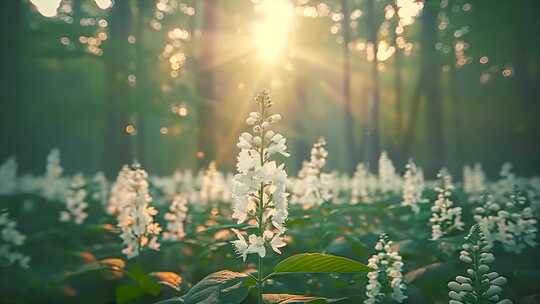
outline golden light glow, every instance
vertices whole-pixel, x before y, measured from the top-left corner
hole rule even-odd
[[[107,9],[112,6],[112,0],[95,0],[96,5],[101,9],[103,10]]]
[[[264,0],[255,6],[255,11],[261,16],[253,26],[253,37],[258,53],[263,60],[269,63],[274,62],[284,50],[287,44],[289,33],[291,29],[294,13],[294,8],[288,0]]]
[[[188,115],[188,110],[186,106],[184,105],[180,105],[178,108],[178,115],[182,117],[184,117]]]
[[[135,134],[136,132],[136,130],[134,126],[130,124],[127,124],[125,128],[125,132],[130,135]]]
[[[196,154],[196,158],[200,159],[204,158],[205,154],[203,151],[198,151]]]
[[[62,0],[31,0],[30,2],[35,6],[40,14],[46,17],[54,17],[57,15],[57,11],[60,5],[61,1]]]

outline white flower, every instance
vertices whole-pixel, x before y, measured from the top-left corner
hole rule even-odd
[[[0,230],[1,234],[0,238],[2,242],[0,244],[0,260],[3,265],[9,265],[15,263],[24,268],[29,268],[30,257],[27,256],[17,251],[16,252],[16,248],[24,244],[26,239],[26,236],[17,230],[17,223],[9,218],[8,213],[2,213],[0,216]]]
[[[87,196],[87,191],[85,190],[86,182],[82,174],[77,174],[72,179],[70,187],[67,191],[65,205],[66,203],[66,210],[61,211],[60,216],[60,222],[73,222],[80,225],[84,222],[88,215],[86,211],[88,204],[85,200]]]
[[[272,238],[270,241],[270,245],[273,251],[274,251],[279,254],[281,254],[281,250],[280,252],[279,248],[286,246],[286,244],[283,239],[281,235],[276,233]]]
[[[67,190],[67,186],[66,181],[62,179],[63,168],[61,166],[60,153],[58,149],[54,149],[47,155],[47,162],[45,175],[41,181],[41,190],[44,197],[51,200],[63,200]]]
[[[379,190],[383,193],[398,193],[401,189],[401,182],[402,184],[401,178],[396,172],[395,168],[392,162],[389,158],[386,152],[382,152],[379,159]]]
[[[474,219],[479,225],[488,243],[492,246],[497,242],[501,243],[505,251],[517,253],[521,253],[524,249],[536,246],[537,224],[537,220],[526,196],[518,190],[516,185],[511,192],[498,197],[499,201],[497,203],[492,195],[487,194],[482,197],[483,206],[476,208]]]
[[[293,186],[293,193],[292,202],[295,203],[304,205],[306,207],[310,207],[314,205],[319,205],[326,201],[331,200],[334,196],[334,192],[335,188],[333,186],[334,182],[333,175],[324,173],[322,171],[323,167],[325,166],[328,153],[325,148],[326,143],[325,139],[321,137],[312,147],[310,161],[304,163]]]
[[[118,175],[116,180],[113,184],[111,189],[110,194],[109,200],[107,208],[107,213],[113,215],[117,215],[126,203],[132,201],[136,194],[132,191],[130,183],[130,178],[132,174],[131,170],[128,165],[123,166]]]
[[[387,303],[390,299],[400,303],[408,297],[405,294],[406,286],[403,280],[402,269],[404,265],[401,257],[396,249],[392,246],[393,244],[386,235],[382,235],[374,248],[378,251],[368,260],[368,266],[376,270],[367,274],[368,282],[366,289],[366,293],[367,299],[363,302],[366,304]]]
[[[235,233],[238,239],[231,242],[234,245],[236,253],[240,255],[244,261],[244,263],[247,257],[247,253],[248,245],[244,237],[238,230],[234,229],[232,229]]]
[[[158,236],[161,231],[159,224],[155,222],[153,217],[157,214],[157,210],[149,205],[152,199],[148,192],[147,173],[138,165],[134,165],[132,169],[125,170],[125,181],[128,187],[126,195],[122,197],[127,200],[122,203],[118,215],[118,226],[122,231],[120,236],[123,240],[123,244],[127,247],[121,251],[130,259],[138,255],[141,250],[145,247],[155,250],[159,250]]]
[[[260,107],[259,112],[252,112],[246,120],[247,124],[253,126],[253,133],[244,132],[240,136],[237,146],[241,149],[238,156],[237,168],[238,172],[232,180],[231,196],[233,201],[233,212],[232,217],[240,224],[252,219],[257,222],[259,233],[249,235],[247,241],[240,231],[234,230],[237,236],[237,240],[232,241],[236,251],[245,261],[248,254],[256,253],[263,258],[266,254],[266,244],[278,253],[285,243],[281,237],[288,214],[288,207],[286,187],[287,183],[287,175],[282,164],[278,164],[275,160],[271,160],[271,155],[278,154],[288,156],[286,149],[286,139],[280,134],[268,129],[282,117],[278,115],[269,115],[271,100],[267,93],[263,92],[256,97],[256,101]],[[266,238],[267,232],[275,230],[281,232]]]
[[[92,180],[92,181],[95,186],[98,190],[99,191],[94,192],[93,197],[96,201],[100,201],[102,206],[106,206],[108,201],[109,187],[109,183],[103,172],[97,172]]]
[[[403,180],[403,195],[401,205],[411,207],[414,213],[418,213],[420,210],[419,204],[427,201],[422,199],[422,195],[424,188],[424,180],[423,173],[421,169],[416,167],[416,165],[410,159],[406,166],[406,169]]]
[[[376,191],[378,184],[377,177],[372,174],[363,163],[359,163],[356,168],[356,170],[351,180],[351,203],[356,204],[360,202],[367,203],[372,203],[372,193]]]
[[[430,222],[432,229],[432,239],[436,240],[449,233],[456,230],[462,230],[464,225],[461,219],[461,207],[454,207],[451,198],[454,187],[452,183],[451,177],[445,169],[441,169],[437,176],[438,176],[440,185],[436,189],[438,196],[432,207],[431,206],[432,216]]]
[[[448,283],[450,303],[462,303],[466,304],[479,303],[488,303],[511,304],[512,302],[507,299],[501,300],[502,285],[506,284],[507,279],[501,276],[496,272],[490,269],[495,259],[493,254],[489,252],[491,246],[487,243],[484,235],[478,225],[474,225],[471,229],[467,237],[465,237],[466,243],[462,245],[463,250],[460,253],[460,260],[467,264],[468,271],[463,275],[457,276],[455,280]],[[481,284],[476,283],[481,281]]]
[[[204,172],[201,178],[201,182],[200,191],[198,191],[198,196],[196,201],[203,204],[207,205],[230,200],[231,195],[229,187],[225,178],[222,173],[218,171],[215,162],[210,162],[208,169],[204,171]]]
[[[463,191],[469,195],[469,200],[473,202],[479,201],[483,192],[486,190],[485,178],[485,174],[480,164],[476,163],[472,168],[468,166],[464,166],[463,171]]]
[[[240,231],[236,229],[232,229],[236,235],[238,239],[231,242],[234,246],[236,251],[242,258],[245,263],[248,254],[255,253],[261,257],[265,257],[266,255],[265,241],[262,236],[258,236],[254,234],[250,234],[248,237],[248,243]]]
[[[183,239],[185,235],[184,226],[184,222],[187,216],[187,200],[181,195],[175,195],[172,201],[168,212],[164,216],[167,223],[166,230],[163,234],[163,238],[166,240],[170,240],[177,241]]]
[[[17,169],[18,165],[14,157],[9,157],[0,167],[0,194],[10,194],[15,192],[17,187]]]

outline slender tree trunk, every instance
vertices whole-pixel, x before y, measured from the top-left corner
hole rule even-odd
[[[217,27],[217,0],[203,0],[203,25],[199,48],[200,56],[198,62],[198,84],[199,92],[202,98],[198,104],[198,124],[199,128],[198,143],[198,169],[206,168],[210,162],[216,158],[216,138],[215,121],[216,117],[215,82],[214,69]]]
[[[302,166],[303,161],[309,158],[310,145],[307,140],[305,136],[306,131],[305,124],[304,115],[294,115],[294,144],[295,150],[294,163],[296,171],[300,170]],[[305,76],[298,72],[295,78],[295,85],[294,83],[296,102],[295,100],[296,107],[293,113],[301,113],[306,107],[307,98],[306,97],[306,81]],[[298,59],[296,65],[297,69],[299,66]]]
[[[130,32],[132,22],[129,1],[117,1],[112,8],[110,20],[110,38],[104,51],[106,68],[107,99],[108,99],[106,115],[107,115],[107,125],[105,131],[105,136],[104,159],[106,171],[109,177],[115,176],[121,166],[132,161],[129,138],[124,129],[128,123],[129,112],[128,75],[128,65],[129,63],[127,55],[128,43],[128,36]]]
[[[409,117],[406,130],[406,135],[403,139],[403,155],[405,159],[412,157],[412,147],[415,142],[417,121],[420,108],[421,104],[421,97],[424,80],[424,73],[421,69],[420,74],[411,102],[410,114],[407,116]]]
[[[463,88],[462,81],[462,71],[456,68],[454,63],[451,68],[450,85],[451,95],[454,106],[455,132],[455,144],[456,146],[455,151],[456,155],[455,160],[455,172],[460,172],[465,160],[465,153],[464,149],[465,147],[463,143],[465,134],[463,131],[463,127],[464,121],[463,116],[465,113],[463,109],[463,100],[461,92]]]
[[[137,74],[136,99],[136,117],[138,133],[137,134],[137,146],[135,147],[138,161],[146,165],[145,149],[146,141],[146,132],[145,115],[146,115],[149,102],[150,82],[148,75],[148,62],[149,56],[146,56],[146,52],[144,41],[144,30],[146,23],[144,13],[150,3],[150,2],[143,0],[138,0],[137,5],[137,19],[135,23],[135,39],[136,37],[135,47],[136,53],[135,60]]]
[[[19,128],[14,127],[18,120],[22,118],[19,114],[22,110],[22,95],[24,82],[21,79],[21,61],[22,51],[21,38],[24,37],[22,29],[23,23],[23,1],[3,1],[0,5],[0,38],[2,42],[0,45],[0,75],[0,99],[4,106],[0,115],[0,135],[2,148],[0,152],[0,162],[11,155],[22,154],[26,151],[22,145],[23,134],[19,134]]]
[[[395,131],[396,129],[395,138],[396,136],[395,145],[396,156],[397,163],[401,165],[405,161],[404,155],[402,138],[404,134],[403,129],[403,116],[402,93],[403,82],[402,79],[402,54],[396,46],[396,52],[394,58],[394,84],[395,106]]]
[[[344,108],[344,118],[345,140],[347,147],[347,151],[348,155],[346,164],[347,170],[351,170],[357,161],[356,148],[354,132],[354,123],[352,114],[350,85],[351,81],[351,59],[349,47],[349,44],[351,40],[350,25],[350,10],[348,0],[341,0],[342,14],[343,14],[342,27],[343,42],[342,47],[343,64],[342,69],[343,76],[342,77],[343,84],[342,84]]]
[[[369,111],[372,103],[371,100],[371,92],[369,88],[367,88],[366,84],[363,84],[361,89],[363,101],[361,104],[361,119],[360,123],[362,132],[362,136],[359,149],[362,160],[365,164],[369,164],[370,159],[369,158],[370,153],[368,148],[370,140],[369,131],[369,115],[370,115]]]
[[[367,0],[367,11],[368,43],[372,45],[374,55],[371,67],[372,101],[370,115],[370,124],[368,133],[371,139],[368,149],[369,151],[369,159],[372,167],[376,170],[377,168],[377,162],[380,152],[380,137],[379,126],[380,106],[379,83],[377,54],[378,48],[378,40],[377,38],[378,28],[375,15],[374,0]]]
[[[440,67],[437,53],[435,47],[437,40],[437,17],[439,8],[438,3],[430,2],[425,5],[422,16],[423,22],[421,44],[422,42],[422,67],[425,73],[424,84],[424,89],[426,100],[426,132],[427,140],[426,142],[428,151],[427,164],[428,173],[434,173],[442,167],[445,162],[445,151],[443,127],[443,108],[440,87]]]

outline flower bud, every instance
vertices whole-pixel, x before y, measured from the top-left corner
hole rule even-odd
[[[269,122],[271,123],[275,123],[280,121],[281,119],[281,115],[279,114],[275,114],[271,116],[268,119]]]
[[[502,288],[496,285],[491,285],[485,294],[489,297],[493,296],[502,292]]]
[[[458,292],[461,291],[461,285],[456,282],[453,281],[448,283],[448,286],[450,290]]]
[[[499,286],[502,285],[506,284],[507,280],[505,277],[501,276],[498,277],[491,281],[492,284],[499,285]]]
[[[489,266],[485,265],[480,265],[478,268],[480,274],[483,274],[488,272],[489,270]]]
[[[456,300],[461,300],[462,298],[462,296],[458,293],[454,291],[450,291],[448,294],[451,299]]]
[[[468,278],[463,276],[457,276],[456,279],[457,282],[462,283],[470,283],[471,281],[472,280]]]

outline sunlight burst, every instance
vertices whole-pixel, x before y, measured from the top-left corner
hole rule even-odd
[[[289,34],[291,27],[294,12],[293,7],[288,0],[267,0],[255,5],[255,12],[261,15],[260,20],[253,25],[253,34],[256,47],[259,55],[266,62],[271,63],[276,61],[276,60],[286,47]]]

